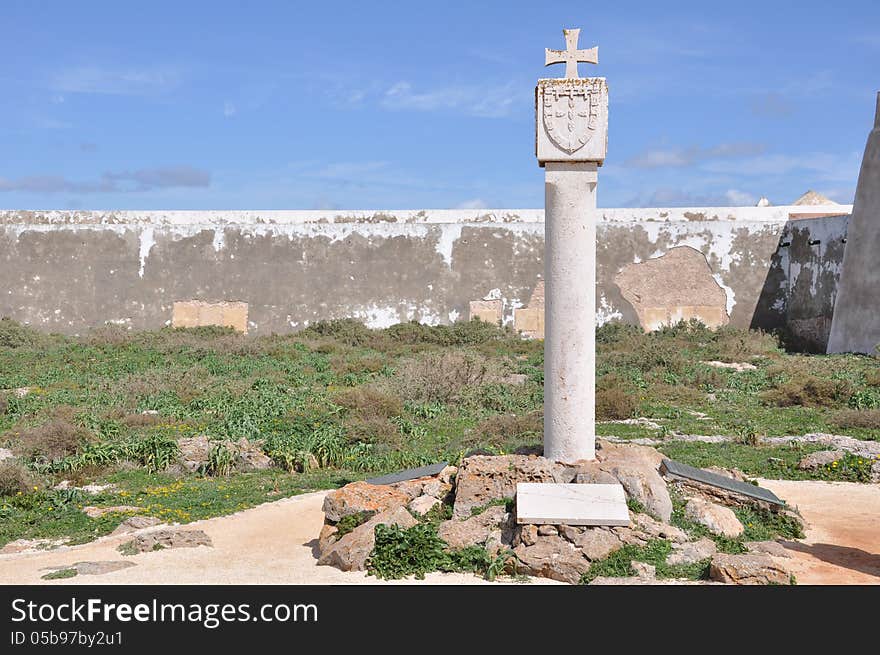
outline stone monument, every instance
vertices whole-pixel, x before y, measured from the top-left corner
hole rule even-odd
[[[598,64],[598,49],[578,50],[579,29],[565,29],[566,50],[546,50],[545,65],[566,63],[565,76],[561,78],[539,79],[536,89],[536,153],[539,165],[545,168],[545,372],[544,455],[551,460],[569,463],[595,458],[595,325],[596,201],[597,171],[604,161],[607,147],[607,86],[604,78],[579,78],[578,62]]]
[[[827,349],[828,353],[852,352],[877,354],[876,348],[880,343],[880,246],[880,94],[878,92],[874,126],[868,138],[859,175],[852,214],[849,222],[838,293],[835,304]]]

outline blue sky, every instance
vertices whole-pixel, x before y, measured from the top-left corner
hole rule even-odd
[[[599,46],[599,66],[581,65],[581,73],[607,77],[610,89],[609,152],[599,183],[599,206],[752,205],[762,194],[783,205],[811,187],[840,202],[851,202],[880,83],[880,3],[876,2],[726,2],[346,2],[159,2],[22,2],[3,0],[0,16],[5,43],[0,72],[0,207],[37,209],[241,209],[542,207],[544,174],[535,162],[533,90],[536,78],[562,76],[563,66],[543,67],[543,48],[563,48],[562,27],[582,27],[580,47]]]

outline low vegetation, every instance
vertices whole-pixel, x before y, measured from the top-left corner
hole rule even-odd
[[[15,456],[0,463],[0,545],[17,538],[66,537],[82,542],[110,532],[126,516],[110,514],[94,520],[81,512],[84,505],[125,505],[139,507],[142,514],[184,522],[224,514],[275,498],[442,460],[455,462],[469,452],[539,452],[543,429],[543,345],[479,320],[438,327],[408,323],[374,331],[353,320],[321,322],[290,336],[245,337],[225,328],[166,329],[142,333],[109,326],[77,338],[43,334],[4,318],[0,322],[0,446]],[[695,466],[734,466],[753,476],[860,480],[867,469],[856,461],[807,473],[796,468],[801,456],[819,447],[760,447],[760,438],[828,431],[864,439],[880,439],[880,375],[877,358],[841,355],[807,356],[786,353],[772,334],[729,328],[712,331],[692,321],[649,334],[631,326],[611,323],[597,330],[597,413],[600,421],[645,420],[598,423],[599,435],[660,440],[665,454]],[[245,473],[237,468],[231,444],[243,438],[258,446],[276,465],[269,470]],[[178,465],[180,439],[204,435],[212,441],[210,455],[200,470],[189,472]],[[69,485],[115,484],[94,496],[61,497],[52,488],[67,479]],[[677,433],[733,436],[737,441],[720,444],[688,443],[667,439]],[[739,371],[707,364],[714,361],[746,363],[755,369]]]

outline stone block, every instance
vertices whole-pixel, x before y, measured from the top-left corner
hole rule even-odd
[[[469,302],[469,315],[470,319],[478,318],[482,321],[493,324],[499,324],[502,319],[502,301],[498,299],[490,300],[474,300]]]
[[[544,338],[544,307],[528,307],[526,308],[519,308],[514,310],[514,326],[515,330],[530,338],[536,338],[540,339]]]
[[[536,90],[536,155],[541,166],[546,162],[597,162],[601,165],[605,158],[607,150],[608,91],[605,78],[546,78],[539,80]]]
[[[222,302],[212,303],[196,300],[188,301],[177,301],[173,302],[172,321],[172,326],[178,328],[208,326],[217,326],[230,327],[241,333],[246,333],[248,325],[248,302]]]
[[[517,522],[521,524],[534,524],[603,526],[627,526],[631,523],[623,487],[619,484],[565,484],[543,483],[518,483],[516,501]]]

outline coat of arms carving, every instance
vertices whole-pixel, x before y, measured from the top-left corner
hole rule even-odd
[[[547,134],[552,143],[568,154],[576,152],[591,140],[597,126],[599,106],[597,95],[591,87],[582,83],[562,84],[555,84],[551,87],[543,89],[543,124]]]

